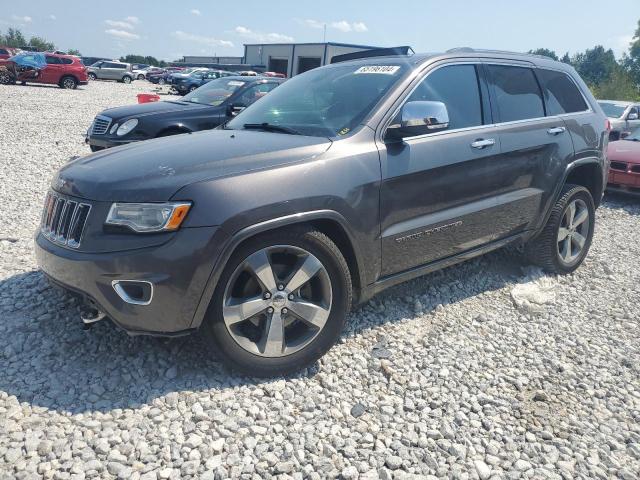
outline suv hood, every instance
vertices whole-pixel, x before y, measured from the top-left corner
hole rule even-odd
[[[60,193],[96,201],[149,202],[169,200],[178,190],[192,183],[227,176],[238,175],[254,170],[271,168],[285,164],[301,162],[315,158],[329,149],[331,142],[328,138],[301,136],[258,131],[234,130],[214,130],[149,140],[109,149],[72,161],[60,169],[52,182],[52,187]]]

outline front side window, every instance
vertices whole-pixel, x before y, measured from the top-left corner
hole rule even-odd
[[[532,69],[521,67],[494,65],[488,65],[489,81],[493,88],[495,101],[501,122],[506,122],[540,118],[545,116],[541,91]]]
[[[46,63],[50,65],[56,65],[61,63],[59,58],[46,55],[48,56],[45,56]]]
[[[261,101],[255,103],[227,124],[227,128],[242,129],[245,124],[267,124],[286,128],[305,135],[329,137],[346,135],[360,124],[374,109],[378,103],[407,72],[408,66],[402,62],[390,60],[379,60],[377,64],[337,64],[312,70],[294,77],[281,85]]]
[[[241,106],[248,106],[252,104],[256,101],[263,97],[277,86],[279,84],[271,83],[265,83],[252,86],[240,95],[236,103]]]
[[[582,95],[573,81],[563,72],[542,69],[537,72],[544,93],[547,109],[547,114],[549,116],[581,112],[589,110]]]
[[[444,103],[447,108],[449,116],[449,130],[483,125],[482,112],[482,104],[477,72],[475,65],[451,65],[436,70],[428,75],[413,92],[406,102],[417,101],[436,101]]]

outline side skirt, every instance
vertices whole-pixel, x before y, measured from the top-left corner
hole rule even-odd
[[[531,237],[531,231],[526,231],[494,241],[480,247],[449,257],[404,271],[387,276],[380,279],[376,282],[363,289],[359,303],[362,304],[366,302],[375,295],[388,288],[447,267],[457,264],[498,249],[515,242],[521,241]]]

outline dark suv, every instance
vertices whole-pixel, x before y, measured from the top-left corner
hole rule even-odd
[[[339,337],[349,309],[387,287],[510,244],[521,245],[529,259],[552,273],[572,273],[583,262],[592,241],[595,215],[606,181],[607,119],[581,79],[570,66],[541,57],[461,48],[443,54],[375,57],[331,64],[292,78],[217,130],[152,140],[93,154],[65,165],[53,179],[36,239],[37,262],[53,281],[84,296],[98,312],[84,321],[90,322],[107,316],[131,334],[181,335],[198,329],[225,360],[251,375],[278,375],[300,369],[321,357]]]

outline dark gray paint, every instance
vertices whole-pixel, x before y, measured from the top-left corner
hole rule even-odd
[[[51,185],[61,193],[93,200],[95,212],[104,212],[111,201],[143,201],[190,200],[194,205],[181,231],[166,235],[136,235],[105,230],[97,213],[92,218],[79,252],[55,246],[37,234],[37,259],[44,271],[65,285],[90,295],[112,318],[129,331],[168,334],[197,328],[201,323],[217,281],[231,252],[241,241],[257,233],[282,226],[324,220],[343,230],[355,253],[356,297],[362,302],[382,288],[477,255],[515,241],[526,241],[540,230],[564,182],[573,169],[594,164],[603,181],[606,177],[604,153],[606,145],[605,117],[582,81],[570,67],[540,57],[460,51],[443,55],[408,57],[412,70],[363,122],[363,126],[344,137],[328,139],[251,131],[215,131],[154,140],[95,154],[66,165]],[[391,145],[383,140],[386,126],[413,86],[434,67],[453,62],[492,62],[552,68],[567,72],[581,87],[591,108],[590,112],[438,134]],[[108,283],[113,279],[152,279],[158,282],[161,302],[147,306],[122,305]],[[495,146],[478,152],[468,145],[479,138],[495,138]],[[557,136],[548,135],[547,129],[566,125],[567,131]],[[105,254],[110,245],[126,246],[126,250]],[[380,64],[381,58],[355,61],[359,64]],[[602,191],[594,191],[598,203]]]

